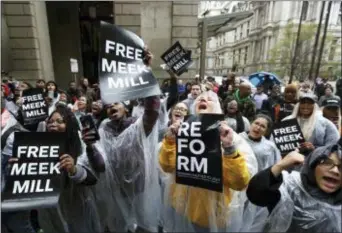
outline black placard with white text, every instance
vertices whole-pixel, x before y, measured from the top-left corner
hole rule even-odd
[[[193,62],[191,59],[191,50],[185,50],[178,41],[175,44],[170,47],[167,51],[163,53],[161,57],[162,59],[172,71],[174,73],[178,75],[179,76],[183,73],[191,66]]]
[[[198,187],[219,192],[222,192],[223,188],[222,173],[222,154],[220,137],[219,132],[219,124],[223,119],[223,115],[217,114],[205,114],[197,116],[191,116],[187,121],[182,123],[178,132],[176,142],[177,153],[176,154],[176,183],[181,184]]]
[[[27,210],[39,208],[55,207],[58,203],[60,192],[61,177],[59,167],[59,156],[64,153],[66,135],[62,133],[36,132],[15,132],[14,136],[13,153],[13,157],[18,158],[18,162],[15,162],[6,169],[6,180],[4,190],[2,194],[2,211],[14,211]]]
[[[48,107],[44,98],[43,94],[43,90],[40,88],[31,88],[33,89],[28,89],[23,91],[23,97],[22,95],[23,102],[21,107],[23,116],[24,124],[27,125],[33,124],[37,124],[40,122],[45,120],[48,116]]]
[[[162,94],[161,93],[159,85],[152,72],[151,69],[144,65],[143,59],[144,55],[144,42],[134,33],[112,24],[101,22],[100,29],[99,52],[100,50],[99,63],[99,72],[101,95],[102,101],[106,104],[158,95]]]
[[[293,151],[300,146],[301,143],[305,142],[305,140],[299,125],[297,121],[297,119],[292,119],[284,121],[283,121],[275,125],[272,132],[273,139],[276,145],[280,151],[282,155],[286,155],[288,153]]]

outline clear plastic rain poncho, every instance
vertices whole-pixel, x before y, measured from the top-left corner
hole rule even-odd
[[[261,171],[275,164],[282,159],[279,151],[276,146],[273,142],[268,140],[264,137],[262,137],[261,141],[254,141],[249,138],[247,132],[243,132],[239,135],[246,140],[246,141],[251,147],[253,151],[258,162],[258,171]],[[244,218],[249,219],[254,219],[251,221],[245,222],[241,231],[244,232],[262,232],[265,225],[267,221],[269,213],[267,207],[260,207],[252,204],[248,199],[246,203],[246,208],[248,208],[244,215]]]
[[[245,190],[240,191],[236,191],[229,188],[225,189],[223,193],[216,192],[195,187],[177,184],[175,182],[175,172],[164,174],[162,178],[165,189],[163,199],[164,206],[163,217],[163,224],[165,232],[216,232],[220,231],[225,232],[240,232],[244,223],[252,220],[244,218],[244,215],[249,216],[254,216],[251,211],[255,213],[255,208],[244,207],[247,200]],[[234,133],[233,143],[237,148],[238,152],[244,157],[250,177],[257,173],[257,161],[252,150],[245,140],[241,138],[238,134]],[[213,113],[217,114],[222,113],[217,95],[213,91],[202,93],[198,98],[203,95],[207,95],[214,101],[214,108]],[[192,222],[188,217],[191,212],[199,212],[197,220],[206,223],[204,227]],[[199,201],[201,204],[194,206],[192,201]],[[195,111],[195,105],[191,108]],[[250,214],[243,214],[248,212]]]
[[[306,158],[306,161],[300,173],[295,171],[289,174],[288,172],[284,171],[282,172],[283,182],[279,190],[281,194],[281,198],[269,216],[269,220],[264,232],[338,232],[342,232],[342,191],[341,189],[334,194],[328,194],[323,192],[315,185],[310,184],[315,181],[314,174],[314,170],[313,165],[326,154],[331,153],[331,148],[335,145],[333,145],[318,148]],[[339,156],[341,160],[341,148],[340,148]]]
[[[104,226],[108,227],[111,232],[126,232],[129,230],[134,232],[138,226],[148,231],[157,232],[160,219],[159,213],[161,202],[160,189],[158,171],[158,131],[165,123],[165,109],[159,112],[159,118],[148,136],[146,136],[143,124],[143,115],[121,133],[118,137],[114,137],[105,127],[101,127],[99,131],[100,135],[100,141],[96,144],[97,148],[101,147],[104,153],[104,160],[106,165],[106,169],[105,173],[101,175],[97,187],[97,202],[100,213],[100,217]]]
[[[80,232],[84,233],[99,232],[103,232],[103,228],[100,224],[100,220],[95,200],[95,186],[87,186],[76,183],[66,176],[62,176],[62,187],[60,195],[59,204],[56,208],[39,209],[39,223],[44,232],[53,233],[67,233]],[[82,142],[83,153],[77,159],[77,165],[81,166],[96,177],[95,173],[92,169],[87,157],[85,144]]]
[[[261,171],[275,164],[279,161],[281,160],[281,156],[280,152],[276,146],[272,141],[268,140],[264,137],[262,137],[260,141],[254,141],[249,138],[247,133],[246,132],[242,132],[241,134],[240,132],[240,136],[244,138],[251,147],[253,151],[258,162],[258,171]]]

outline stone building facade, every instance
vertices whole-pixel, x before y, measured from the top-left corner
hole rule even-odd
[[[290,23],[297,25],[300,17],[302,5],[307,2],[308,6],[304,16],[303,25],[308,24],[318,24],[322,1],[254,1],[227,1],[226,4],[221,3],[214,5],[214,14],[223,14],[247,11],[252,12],[252,15],[242,19],[230,25],[226,25],[218,29],[214,37],[208,38],[207,45],[207,67],[206,71],[207,75],[224,75],[232,69],[234,65],[238,65],[237,73],[240,75],[248,75],[254,72],[262,70],[272,70],[272,64],[269,63],[270,55],[270,51],[282,37],[282,29]],[[337,63],[341,63],[341,48],[342,38],[341,29],[342,7],[340,1],[333,1],[329,20],[328,33],[333,37],[332,40],[335,44],[326,43],[325,47],[330,49],[334,52],[333,56],[324,58],[326,62]],[[200,14],[205,10],[211,10],[202,6]],[[326,15],[328,2],[326,2],[324,16]],[[322,25],[321,33],[324,30]]]
[[[73,75],[70,70],[70,58],[78,59],[79,68],[78,78],[82,77],[84,68],[82,59],[80,27],[80,19],[78,15],[79,2],[58,2],[24,1],[18,2],[2,1],[2,9],[1,62],[2,70],[7,72],[16,79],[33,83],[36,79],[55,80],[63,88],[67,87],[69,81],[73,80]],[[192,50],[193,60],[197,60],[198,54],[196,50],[198,39],[197,25],[198,3],[193,1],[143,1],[139,2],[125,1],[113,1],[113,23],[132,31],[141,36],[154,55],[154,62],[152,67],[157,78],[165,78],[169,75],[159,67],[163,62],[159,56],[175,42],[179,41],[185,48]],[[197,67],[193,66],[189,71],[181,76],[182,80],[194,78],[197,73]]]

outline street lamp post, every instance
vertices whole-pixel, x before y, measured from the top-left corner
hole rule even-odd
[[[312,80],[313,80],[312,75],[315,61],[316,57],[318,43],[321,29],[322,22],[324,13],[325,5],[325,1],[323,1],[320,15],[319,22],[315,38],[315,40],[314,44],[312,57],[311,62],[309,73],[309,79]],[[315,78],[317,78],[316,76]]]
[[[302,22],[305,8],[304,5],[305,2],[302,3],[301,11],[300,20],[299,22],[297,34],[295,48],[294,53],[291,64],[290,76],[289,83],[290,85],[292,82],[293,76],[294,74],[296,58],[298,53],[298,49],[300,41],[300,37]]]
[[[200,81],[204,80],[205,75],[206,57],[206,51],[207,33],[207,21],[204,17],[203,19],[202,25],[201,42],[201,47],[200,64],[200,74],[199,81],[202,82]]]
[[[329,1],[328,6],[327,13],[326,15],[324,28],[323,37],[321,43],[320,49],[319,51],[319,55],[317,63],[316,71],[315,72],[315,76],[313,77],[318,77],[320,69],[321,62],[324,48],[324,46],[326,38],[327,31],[330,17],[330,13],[332,5],[332,1]]]

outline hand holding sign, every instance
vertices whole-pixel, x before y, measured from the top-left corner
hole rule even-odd
[[[75,163],[73,158],[69,155],[67,154],[65,154],[60,157],[60,164],[59,168],[62,169],[66,170],[70,175],[75,175],[76,171]]]
[[[306,152],[310,152],[314,150],[315,149],[314,145],[310,142],[303,142],[305,143],[301,143],[300,146],[300,151]]]
[[[144,56],[143,60],[145,65],[147,66],[151,66],[153,57],[153,55],[147,47],[145,45],[144,50]]]
[[[233,142],[233,130],[229,127],[225,121],[222,121],[219,128],[220,133],[220,137],[222,144],[223,147],[228,147],[232,146]]]

